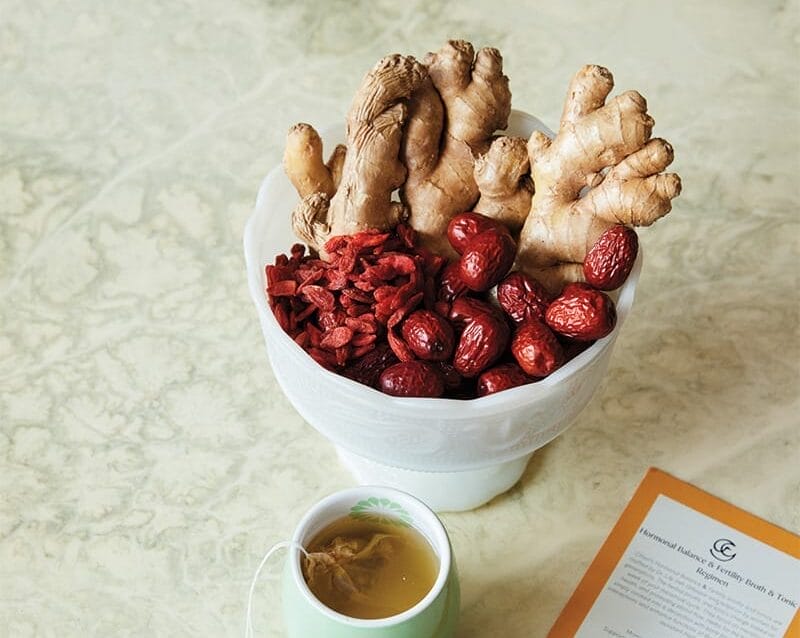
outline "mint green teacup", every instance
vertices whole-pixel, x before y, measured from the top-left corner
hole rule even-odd
[[[382,619],[366,620],[345,616],[327,607],[316,598],[308,588],[301,571],[301,552],[296,545],[290,551],[283,574],[282,599],[288,638],[452,638],[459,614],[460,592],[456,568],[447,534],[438,517],[419,500],[403,492],[385,487],[357,487],[334,493],[316,504],[301,520],[291,541],[303,547],[323,528],[337,519],[350,515],[362,518],[390,518],[411,525],[427,539],[439,558],[439,571],[433,587],[419,603],[402,613]]]

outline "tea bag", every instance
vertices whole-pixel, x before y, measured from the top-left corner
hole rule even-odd
[[[394,535],[383,533],[375,533],[367,537],[353,537],[337,536],[318,551],[310,552],[303,560],[303,573],[309,587],[321,600],[343,598],[366,605],[370,603],[369,591],[379,577],[381,568],[394,552],[393,544],[398,539]]]

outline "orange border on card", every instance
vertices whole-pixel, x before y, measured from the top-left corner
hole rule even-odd
[[[658,495],[665,495],[683,504],[795,558],[800,559],[800,537],[728,503],[694,486],[684,482],[656,468],[650,468],[614,527],[592,562],[548,634],[548,638],[573,637],[585,619],[613,571],[650,510]],[[800,636],[800,610],[791,622],[784,637]]]

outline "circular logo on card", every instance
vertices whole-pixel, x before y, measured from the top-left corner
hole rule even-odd
[[[709,551],[715,559],[721,562],[726,562],[732,560],[737,554],[733,551],[736,546],[734,542],[728,539],[720,538],[714,542]]]

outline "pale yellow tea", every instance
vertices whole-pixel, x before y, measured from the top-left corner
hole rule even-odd
[[[310,556],[302,558],[303,573],[309,588],[320,601],[330,608],[347,616],[364,619],[384,618],[398,614],[414,606],[431,590],[439,570],[438,558],[424,536],[413,528],[397,523],[376,522],[348,517],[344,517],[333,522],[316,535],[305,547]]]

